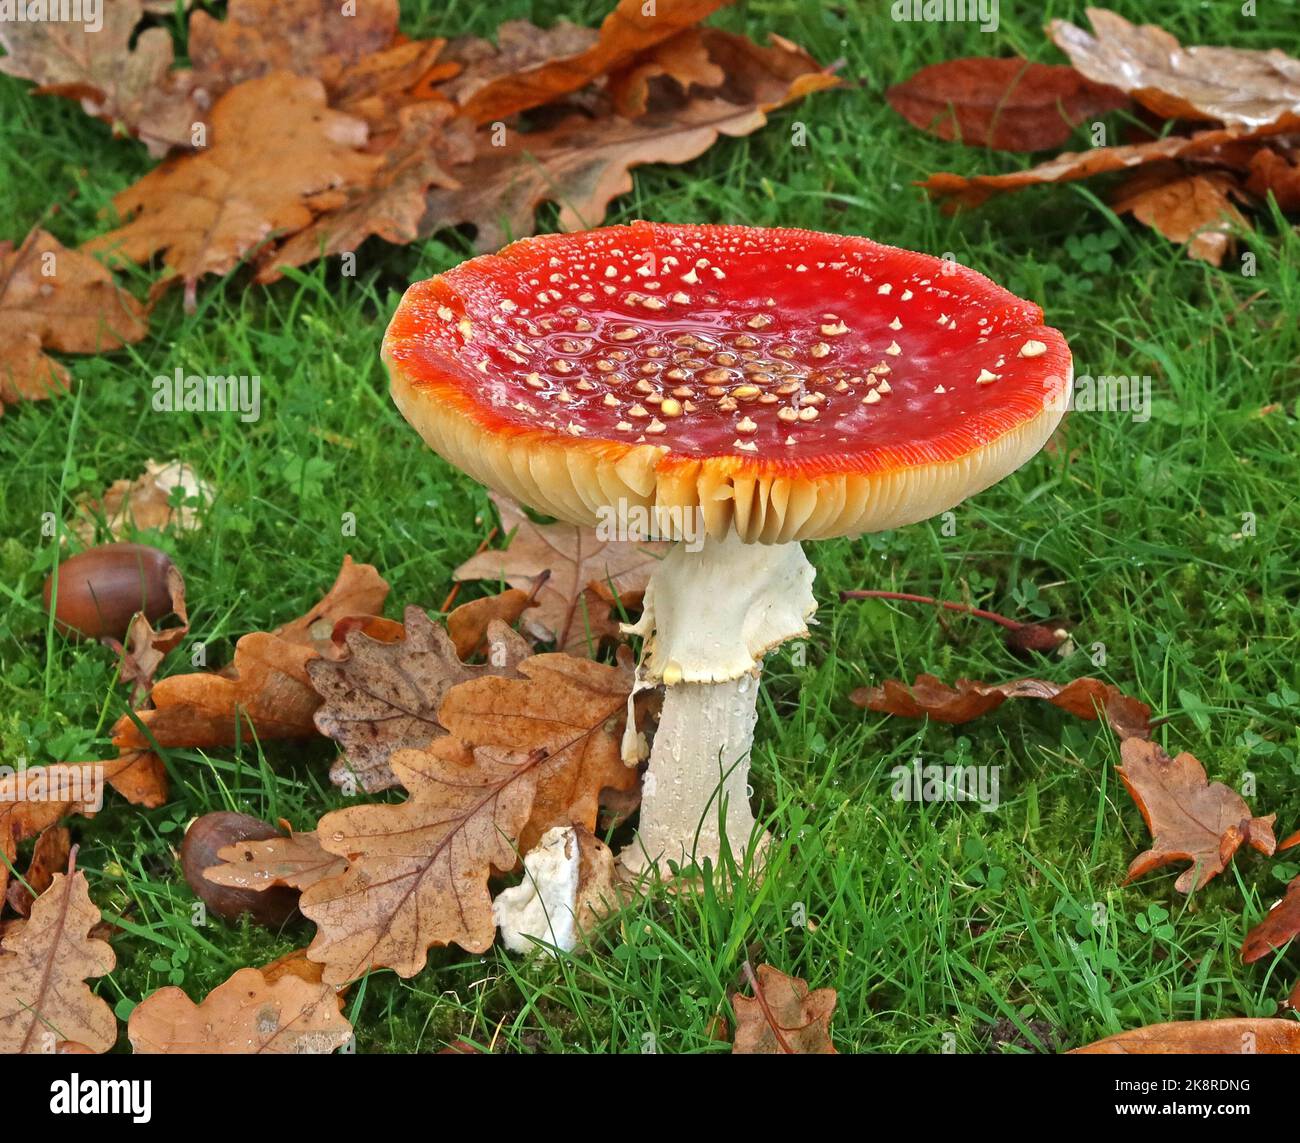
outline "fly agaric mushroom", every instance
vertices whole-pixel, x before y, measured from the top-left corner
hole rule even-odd
[[[887,530],[933,517],[1001,479],[1038,452],[1060,419],[1073,364],[1062,334],[1042,324],[1042,311],[960,264],[851,237],[787,229],[639,223],[524,240],[409,287],[388,329],[383,348],[396,404],[433,450],[477,479],[543,512],[578,525],[651,518],[659,536],[689,540],[692,520],[702,523],[703,543],[678,543],[651,576],[637,633],[645,638],[640,677],[667,688],[643,790],[638,841],[619,856],[629,869],[718,858],[723,832],[738,860],[755,840],[747,781],[761,658],[784,641],[805,635],[816,606],[801,541]]]

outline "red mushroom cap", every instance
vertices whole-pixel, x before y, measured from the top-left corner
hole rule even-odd
[[[746,541],[777,542],[879,530],[929,518],[1018,468],[1042,446],[1061,417],[1072,373],[1070,352],[1061,333],[1042,324],[1041,310],[957,263],[853,238],[800,230],[637,223],[627,226],[526,239],[408,288],[386,334],[383,352],[398,407],[434,450],[479,480],[558,518],[591,525],[604,507],[701,508],[709,533],[720,537],[732,528]]]

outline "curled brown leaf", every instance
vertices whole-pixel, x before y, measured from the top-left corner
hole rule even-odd
[[[1023,678],[1000,683],[984,683],[960,678],[954,687],[949,687],[933,675],[921,674],[910,687],[898,681],[886,680],[881,686],[859,688],[850,694],[850,702],[874,711],[909,718],[928,717],[942,722],[965,723],[996,709],[1009,699],[1031,698],[1043,700],[1079,718],[1091,721],[1103,717],[1121,739],[1132,737],[1144,738],[1150,734],[1150,707],[1100,679],[1084,677],[1063,685],[1036,678]]]

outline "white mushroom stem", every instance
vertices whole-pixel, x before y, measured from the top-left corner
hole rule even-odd
[[[744,544],[731,532],[722,540],[709,539],[694,553],[680,543],[654,572],[646,592],[642,619],[630,630],[646,639],[640,672],[642,686],[662,681],[667,689],[643,787],[638,838],[619,855],[623,866],[636,873],[654,864],[666,875],[669,861],[683,867],[710,859],[717,866],[724,834],[737,865],[743,862],[754,840],[754,819],[750,804],[749,771],[762,655],[789,639],[805,636],[816,605],[810,588],[815,574],[797,542],[780,545]]]
[[[755,822],[751,808],[749,782],[750,754],[757,715],[758,674],[747,674],[723,683],[681,683],[666,688],[660,721],[654,737],[650,766],[643,782],[638,839],[619,856],[624,866],[638,873],[650,864],[670,861],[682,866],[710,857],[716,865],[721,851],[722,819],[730,850],[739,865],[752,842]],[[659,866],[666,875],[668,865]]]

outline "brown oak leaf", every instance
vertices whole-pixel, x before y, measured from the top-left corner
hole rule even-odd
[[[1008,151],[1034,151],[1062,146],[1079,124],[1128,105],[1128,97],[1114,87],[1090,81],[1069,66],[1036,64],[1019,58],[966,57],[927,66],[885,92],[890,106],[915,126],[942,139]]]
[[[1246,186],[1251,193],[1264,200],[1271,193],[1277,201],[1279,208],[1287,212],[1300,211],[1300,149],[1293,148],[1284,153],[1262,146],[1251,155],[1249,162],[1249,171]]]
[[[528,607],[535,606],[532,591],[511,588],[498,594],[471,601],[457,607],[446,616],[446,628],[460,659],[468,659],[482,647],[489,626],[494,619],[509,625],[515,623]]]
[[[325,657],[337,656],[338,648],[331,642],[334,629],[343,619],[372,616],[381,611],[388,595],[389,586],[373,565],[356,563],[349,554],[345,556],[336,580],[322,599],[304,615],[274,629],[271,634],[282,641],[310,647]]]
[[[623,764],[620,741],[634,674],[626,658],[615,667],[559,653],[535,656],[519,664],[522,679],[482,678],[449,689],[438,712],[439,721],[458,739],[474,745],[526,751],[543,751],[547,758],[538,766],[536,795],[528,822],[519,839],[522,851],[530,850],[549,828],[577,823],[595,830],[602,790],[632,791],[640,787],[636,769]]]
[[[368,237],[376,236],[389,243],[406,244],[415,240],[426,208],[426,195],[431,187],[459,189],[460,185],[447,168],[473,159],[475,148],[469,123],[444,103],[425,103],[404,107],[400,112],[396,139],[382,152],[383,163],[367,184],[350,189],[344,204],[326,212],[262,258],[257,280],[264,283],[279,279],[285,266],[298,266],[321,257],[357,249]]]
[[[138,135],[160,152],[173,145],[187,144],[195,114],[189,102],[186,78],[173,72],[174,52],[171,36],[165,28],[153,27],[135,33],[143,15],[141,0],[117,0],[100,6],[102,27],[81,20],[0,20],[0,43],[8,53],[0,62],[0,72],[36,82],[36,94],[50,94],[80,100],[85,112]]]
[[[223,863],[203,870],[204,878],[221,886],[261,891],[280,885],[303,890],[320,881],[341,874],[346,868],[346,860],[323,849],[315,831],[298,833],[290,831],[289,836],[241,842],[222,848],[217,855]]]
[[[108,1004],[92,992],[85,981],[108,974],[115,967],[115,954],[108,943],[88,935],[102,916],[91,900],[85,876],[81,871],[54,874],[51,886],[34,901],[28,921],[15,931],[8,931],[0,945],[0,1054],[36,1054],[52,1052],[60,1041],[76,1042],[99,1054],[112,1047],[117,1037],[116,1021]]]
[[[1264,1019],[1230,1018],[1226,1019],[1162,1023],[1129,1030],[1074,1050],[1070,1054],[1240,1054],[1244,1052],[1259,1054],[1300,1054],[1300,1022],[1290,1019]]]
[[[1246,220],[1231,202],[1230,194],[1241,195],[1237,179],[1227,171],[1186,172],[1173,164],[1156,164],[1139,169],[1115,191],[1110,203],[1117,214],[1128,213],[1173,242],[1187,243],[1189,257],[1218,266],[1227,252],[1232,225],[1247,226]]]
[[[132,532],[174,528],[180,531],[195,530],[201,526],[201,513],[213,502],[214,488],[201,479],[190,465],[178,460],[161,464],[149,458],[142,474],[134,480],[120,479],[113,482],[99,498],[86,498],[79,503],[78,511],[69,529],[87,548],[99,542],[101,528],[111,540],[128,540]],[[183,502],[174,507],[173,500],[178,488]]]
[[[477,158],[454,172],[462,185],[460,190],[436,189],[430,193],[421,234],[467,223],[477,227],[475,246],[481,250],[496,249],[507,240],[535,233],[535,209],[546,200],[559,204],[558,229],[572,231],[600,225],[612,199],[632,189],[631,168],[649,162],[684,163],[701,155],[723,135],[742,138],[765,125],[770,110],[840,82],[794,45],[778,38],[767,48],[709,29],[709,54],[729,78],[720,88],[698,89],[675,103],[631,121],[613,113],[594,118],[574,114],[540,131],[510,132],[504,147],[492,146],[490,136],[482,133]]]
[[[1175,881],[1175,888],[1184,894],[1200,888],[1224,870],[1239,847],[1247,842],[1260,852],[1271,856],[1276,846],[1273,830],[1275,814],[1257,819],[1241,796],[1220,782],[1209,783],[1203,765],[1188,752],[1172,758],[1154,742],[1131,738],[1121,744],[1122,763],[1118,773],[1143,816],[1154,842],[1151,849],[1139,855],[1130,865],[1125,883],[1172,862],[1189,861],[1193,863]]]
[[[617,623],[609,618],[610,608],[603,600],[592,600],[585,590],[592,581],[612,586],[620,595],[642,592],[652,572],[669,548],[667,543],[597,539],[596,530],[563,523],[541,525],[534,523],[513,500],[494,494],[492,498],[500,514],[502,530],[513,533],[508,548],[482,551],[459,566],[454,573],[456,580],[502,580],[520,590],[531,588],[539,572],[551,573],[536,591],[536,608],[530,610],[524,621],[539,626],[539,637],[554,642],[559,650],[584,652],[607,635],[617,635]]]
[[[301,912],[319,926],[308,957],[325,965],[324,980],[338,985],[351,981],[378,967],[390,967],[402,977],[412,977],[425,966],[428,948],[454,943],[470,952],[483,953],[493,942],[495,930],[487,881],[493,869],[510,869],[517,861],[516,839],[530,813],[541,756],[482,746],[471,751],[454,739],[442,737],[424,749],[399,751],[391,759],[392,769],[411,796],[401,805],[367,804],[329,813],[322,818],[316,832],[324,848],[348,860],[347,872],[307,888],[300,901]]]
[[[154,707],[123,716],[113,728],[113,744],[122,752],[151,750],[155,748],[230,746],[238,740],[311,737],[317,733],[313,717],[321,701],[307,673],[307,664],[321,653],[337,653],[330,636],[336,623],[356,609],[364,613],[381,608],[389,588],[372,565],[355,564],[348,556],[330,592],[305,615],[271,632],[253,632],[242,637],[236,645],[233,663],[222,671],[169,676],[154,685],[149,695]]]
[[[1150,732],[1150,708],[1138,700],[1125,695],[1114,686],[1094,678],[1080,678],[1063,685],[1036,678],[1027,678],[992,684],[960,678],[953,689],[931,674],[920,674],[910,687],[898,681],[886,679],[881,686],[858,688],[849,695],[851,702],[874,711],[909,718],[928,717],[937,721],[958,724],[967,722],[995,710],[1009,699],[1029,698],[1042,699],[1076,717],[1091,721],[1103,717],[1121,739],[1132,737],[1146,738]]]
[[[698,22],[723,5],[726,0],[660,0],[648,10],[643,0],[621,0],[603,22],[595,43],[581,51],[522,68],[514,61],[509,71],[480,86],[462,100],[464,112],[477,123],[488,123],[554,101],[559,97],[579,90],[594,80],[622,66],[638,54]]]
[[[147,808],[157,808],[168,801],[169,785],[166,766],[158,755],[150,751],[125,751],[114,762],[112,770],[106,773],[106,779],[115,791],[133,805],[141,805]]]
[[[231,746],[240,741],[309,737],[316,733],[313,717],[320,702],[307,674],[306,663],[318,656],[312,648],[285,642],[266,632],[256,632],[243,636],[236,645],[233,663],[224,673],[208,672],[171,676],[156,683],[149,694],[155,708],[124,715],[113,728],[113,744],[121,751],[146,751],[158,748]]]
[[[34,900],[52,884],[54,874],[66,868],[71,848],[71,836],[69,830],[63,827],[49,827],[39,834],[29,862],[26,874],[22,880],[11,880],[5,899],[12,910],[23,917],[29,916]]]
[[[1133,169],[1144,164],[1176,159],[1195,160],[1202,158],[1214,160],[1228,148],[1263,138],[1273,129],[1222,128],[1195,132],[1190,135],[1171,135],[1155,141],[1110,147],[1098,147],[1084,152],[1066,152],[1028,169],[1001,174],[965,176],[941,171],[920,183],[934,198],[945,200],[945,209],[951,210],[960,206],[977,207],[994,194],[1017,191],[1028,187],[1051,183],[1076,181],[1113,171]]]
[[[294,974],[279,975],[272,983],[257,968],[241,968],[196,1005],[180,988],[168,987],[154,992],[134,1008],[128,1022],[128,1037],[136,1054],[328,1054],[346,1045],[352,1039],[352,1026],[341,1013],[335,988],[325,983],[314,984]]]
[[[361,0],[349,6],[333,0],[230,0],[224,21],[199,9],[190,17],[188,49],[197,84],[216,93],[278,71],[333,82],[365,56],[389,48],[398,30],[398,0]]]
[[[363,119],[381,140],[396,131],[401,110],[417,100],[438,97],[432,90],[416,90],[433,76],[440,80],[456,74],[458,65],[437,62],[446,42],[442,39],[409,41],[398,35],[398,6],[395,0],[360,0],[349,8],[332,0],[233,0],[223,21],[200,11],[190,20],[189,51],[194,70],[175,77],[194,93],[194,102],[205,106],[234,86],[281,70],[323,82],[331,108]]]
[[[557,59],[581,55],[595,45],[599,38],[597,30],[561,18],[549,28],[541,28],[525,18],[501,22],[495,33],[495,42],[472,36],[458,37],[450,42],[442,61],[455,64],[456,72],[435,85],[440,95],[462,106],[477,92],[491,83]]]
[[[1052,20],[1047,32],[1080,73],[1092,80],[1121,88],[1160,117],[1215,121],[1250,128],[1290,124],[1300,127],[1300,61],[1274,49],[1259,51],[1222,47],[1182,47],[1174,36],[1154,25],[1134,25],[1110,10],[1090,7],[1087,12],[1095,33],[1091,34],[1064,20]]]
[[[37,836],[64,817],[78,814],[92,817],[102,805],[104,782],[112,783],[115,777],[136,763],[134,754],[108,761],[69,762],[29,768],[0,776],[0,902],[4,899],[9,881],[9,871],[17,856],[17,846],[26,840]]]
[[[482,665],[463,664],[449,635],[417,606],[407,608],[402,641],[391,643],[376,641],[358,629],[343,636],[347,654],[337,662],[317,660],[306,667],[312,684],[323,701],[315,716],[315,727],[341,744],[345,753],[331,767],[331,781],[341,786],[355,781],[370,793],[393,787],[398,781],[389,763],[395,750],[424,747],[447,732],[437,714],[443,698],[455,684],[486,675],[516,675],[518,664],[532,653],[525,640],[500,621],[488,626],[488,662]]]
[[[307,959],[307,949],[303,947],[289,952],[260,968],[261,973],[268,984],[273,984],[283,976],[292,976],[314,985],[323,982],[323,966]],[[336,994],[341,1007],[346,989],[337,990]]]
[[[1241,953],[1243,963],[1252,963],[1274,950],[1284,947],[1300,932],[1300,876],[1288,883],[1284,897],[1273,907],[1264,919],[1250,930],[1242,944]]]
[[[167,160],[113,199],[126,224],[86,243],[87,251],[113,252],[133,262],[146,262],[160,253],[170,273],[159,285],[184,282],[188,307],[193,308],[196,282],[207,274],[225,274],[256,253],[273,232],[293,233],[304,228],[321,212],[344,205],[349,189],[367,184],[383,164],[383,157],[360,152],[368,137],[365,121],[326,108],[326,92],[319,81],[277,72],[232,88],[212,109],[209,146],[202,151]]]
[[[116,286],[109,271],[90,255],[64,248],[52,235],[38,228],[31,231],[20,246],[0,241],[0,416],[6,404],[42,399],[68,387],[69,375],[66,367],[47,355],[48,350],[71,353],[101,353],[138,341],[148,332],[145,311],[131,295]]]
[[[810,993],[807,983],[764,964],[758,967],[756,976],[749,975],[754,996],[733,995],[733,1002],[736,1018],[733,1054],[837,1054],[830,1037],[830,1023],[837,1001],[835,989],[825,988]]]
[[[372,131],[372,149],[380,149],[399,128],[403,110],[415,102],[426,100],[447,101],[448,97],[438,89],[438,84],[458,73],[461,67],[455,62],[439,58],[446,44],[444,39],[396,42],[388,48],[362,57],[351,64],[329,85],[331,106],[365,120]]]
[[[727,78],[723,68],[711,58],[703,31],[698,28],[688,28],[642,53],[626,66],[611,73],[607,80],[606,88],[617,112],[630,119],[645,113],[650,101],[653,82],[661,77],[674,81],[680,90],[685,91],[693,86],[705,88],[721,86]]]
[[[110,638],[102,640],[119,653],[119,680],[133,685],[130,700],[133,705],[141,703],[153,685],[155,676],[166,656],[181,643],[189,631],[185,584],[181,571],[173,564],[169,564],[166,575],[172,613],[178,622],[166,627],[156,628],[144,612],[137,612],[130,620],[123,643]]]

